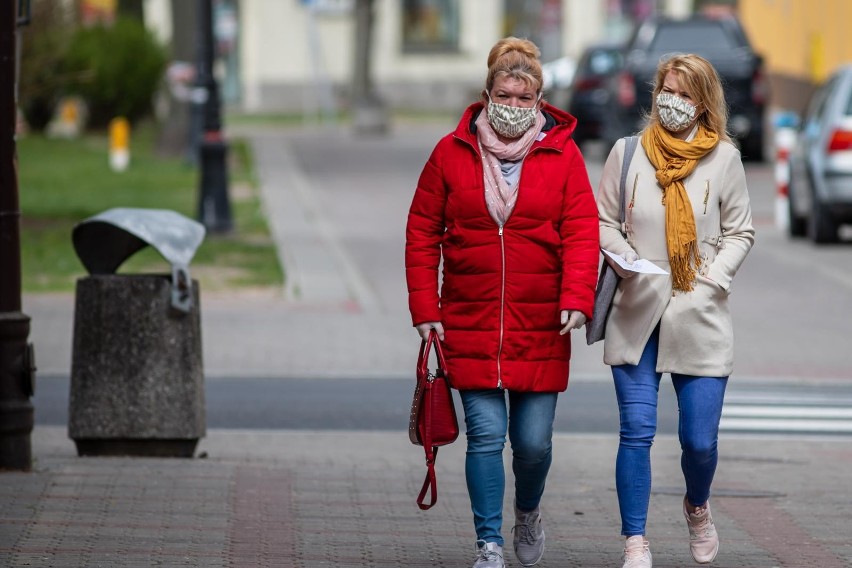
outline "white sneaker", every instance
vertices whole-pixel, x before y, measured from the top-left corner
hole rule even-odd
[[[477,557],[472,568],[505,568],[505,563],[503,557],[503,547],[493,542],[476,541]]]
[[[626,539],[623,557],[624,562],[622,568],[652,568],[652,556],[649,547],[649,542],[641,535],[636,535]]]
[[[686,497],[684,498],[683,507],[683,512],[686,519],[690,536],[690,550],[695,562],[706,565],[714,560],[719,550],[719,538],[712,517],[708,501],[702,507],[697,507],[693,513],[688,513]]]
[[[513,544],[515,553],[521,564],[526,567],[534,566],[541,560],[545,549],[545,534],[541,526],[542,521],[539,508],[529,512],[521,512],[515,506],[515,525],[512,529],[514,533]]]

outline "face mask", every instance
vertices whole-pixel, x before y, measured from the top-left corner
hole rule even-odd
[[[531,108],[527,108],[515,107],[492,102],[489,95],[487,94],[489,101],[487,109],[487,118],[494,131],[503,136],[511,139],[518,138],[534,124],[537,116],[538,110],[537,105]]]
[[[696,106],[675,95],[668,93],[659,93],[656,99],[657,106],[661,124],[668,130],[675,133],[681,132],[687,128],[693,121],[696,115],[697,110]]]

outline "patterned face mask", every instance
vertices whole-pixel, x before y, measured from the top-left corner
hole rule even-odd
[[[696,106],[675,95],[668,93],[659,93],[656,100],[661,124],[668,130],[675,133],[681,132],[687,128],[693,121],[696,115],[697,110]]]
[[[531,108],[527,108],[515,107],[492,102],[488,93],[486,92],[489,101],[487,109],[487,117],[491,127],[500,135],[512,139],[517,138],[524,134],[535,122],[538,111],[537,104]]]

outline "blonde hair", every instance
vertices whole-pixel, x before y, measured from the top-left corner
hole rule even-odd
[[[709,130],[717,134],[720,140],[732,142],[727,130],[728,110],[720,77],[710,62],[696,54],[676,54],[660,61],[654,81],[651,112],[648,118],[648,126],[659,124],[659,113],[656,103],[657,95],[662,91],[665,79],[670,71],[675,71],[681,86],[691,94],[694,104],[699,105],[699,123]]]
[[[505,76],[520,80],[524,82],[540,94],[543,84],[543,77],[540,59],[540,50],[532,41],[515,37],[507,37],[498,41],[491,49],[487,60],[488,70],[486,81],[486,91],[490,92],[493,87],[496,77]]]

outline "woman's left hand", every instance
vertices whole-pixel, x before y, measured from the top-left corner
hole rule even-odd
[[[578,329],[586,323],[586,317],[582,312],[575,310],[562,310],[560,314],[560,321],[563,326],[559,333],[563,335],[574,329]]]

